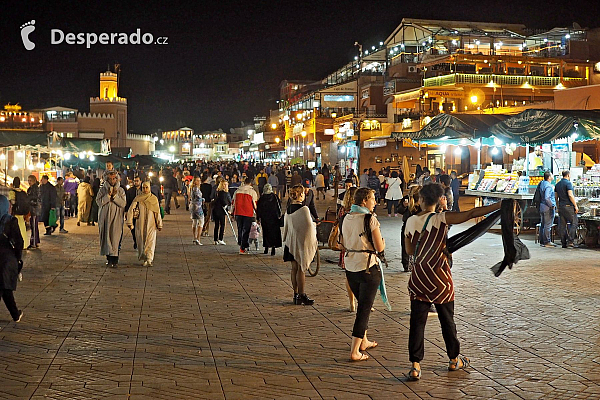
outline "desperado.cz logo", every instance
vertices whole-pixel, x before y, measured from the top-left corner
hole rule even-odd
[[[51,29],[50,33],[51,35],[50,45],[56,45],[64,44],[71,45],[84,45],[88,49],[95,45],[168,45],[168,37],[164,36],[160,36],[155,38],[153,34],[147,32],[143,33],[139,27],[134,32],[130,33],[106,32],[101,33],[89,32],[81,32],[77,33],[69,32],[65,33],[60,29]],[[20,27],[23,44],[26,50],[33,50],[35,45],[28,36],[35,30],[35,20],[26,23]]]

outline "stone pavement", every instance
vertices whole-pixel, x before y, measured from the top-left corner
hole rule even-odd
[[[438,320],[432,316],[427,327],[422,381],[407,383],[409,306],[406,273],[400,272],[398,239],[401,225],[399,219],[380,217],[391,263],[385,274],[393,311],[387,311],[378,297],[370,321],[369,338],[380,343],[367,362],[348,363],[353,314],[349,313],[343,274],[335,264],[323,264],[317,277],[307,279],[307,293],[316,300],[314,307],[292,306],[289,267],[281,261],[281,248],[275,257],[258,254],[239,256],[228,226],[225,246],[213,246],[208,237],[202,247],[192,245],[189,215],[182,208],[166,218],[165,228],[159,235],[154,268],[143,268],[137,260],[130,235],[126,232],[119,269],[106,269],[98,248],[97,227],[76,227],[74,218],[67,221],[68,234],[43,237],[40,250],[26,252],[24,278],[14,296],[25,314],[22,323],[13,323],[3,305],[0,309],[0,399],[89,399],[104,398],[127,399],[288,399],[542,399],[600,398],[600,348],[599,303],[600,266],[597,250],[546,249],[533,244],[533,235],[523,235],[533,258],[495,278],[488,268],[503,257],[500,235],[492,232],[455,254],[453,272],[456,284],[456,320],[463,353],[472,359],[472,367],[465,371],[449,372]],[[323,259],[336,260],[336,253],[323,250]]]

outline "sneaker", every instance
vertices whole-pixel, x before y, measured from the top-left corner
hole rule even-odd
[[[432,315],[436,315],[438,314],[437,310],[434,305],[435,304],[431,304],[430,310],[427,312]]]
[[[222,241],[224,240],[219,240],[217,243],[220,245],[226,245],[226,242]]]
[[[214,245],[218,245],[220,243],[218,241],[214,241]]]
[[[19,314],[18,319],[14,320],[16,323],[19,323],[21,320],[23,316],[23,311],[19,311]]]
[[[314,304],[314,300],[309,298],[306,294],[299,294],[298,297],[297,303],[295,304],[308,305],[312,305]]]
[[[63,228],[58,232],[63,233],[68,233],[68,231]]]
[[[544,247],[546,247],[553,248],[557,246],[553,243],[547,243],[542,245]]]
[[[388,214],[388,217],[391,217],[391,214]]]
[[[240,249],[239,252],[240,255],[247,254],[247,251],[243,249]]]
[[[398,214],[394,214],[394,217],[398,217]]]

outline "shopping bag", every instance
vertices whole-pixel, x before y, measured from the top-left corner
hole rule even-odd
[[[52,227],[56,227],[57,225],[57,218],[56,211],[55,209],[51,209],[49,212],[49,215],[48,226]]]

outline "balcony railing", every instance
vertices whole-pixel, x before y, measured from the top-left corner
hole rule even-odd
[[[497,85],[520,86],[524,85],[553,87],[559,85],[560,81],[560,77],[533,76],[505,75],[487,74],[462,74],[458,73],[424,79],[424,87],[432,87],[461,84],[466,84],[485,85],[492,84]],[[563,81],[570,87],[587,85],[586,78],[571,78],[563,77]]]

